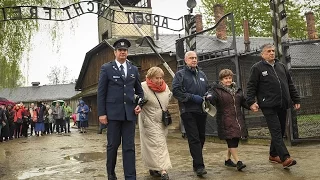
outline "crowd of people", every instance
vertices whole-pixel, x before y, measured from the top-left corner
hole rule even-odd
[[[56,134],[71,133],[70,124],[70,120],[73,120],[73,126],[77,127],[80,133],[85,133],[88,126],[88,119],[89,107],[85,104],[83,100],[79,100],[79,103],[74,113],[72,109],[66,102],[55,102],[50,105],[40,101],[35,104],[31,103],[29,107],[25,105],[21,102],[17,104],[13,105],[0,104],[0,142],[16,139],[21,137],[36,136],[42,136],[51,134],[56,133]]]
[[[249,109],[256,113],[260,108],[266,119],[271,136],[271,141],[269,155],[269,162],[282,164],[282,168],[287,168],[297,163],[290,155],[282,139],[285,132],[286,114],[288,108],[300,109],[300,98],[293,83],[289,72],[285,66],[275,58],[274,46],[270,44],[263,45],[261,52],[261,60],[252,66],[248,83],[246,97],[233,80],[234,73],[229,69],[222,69],[219,74],[218,82],[209,83],[205,74],[198,66],[198,60],[196,52],[190,51],[185,54],[185,64],[184,68],[176,72],[172,82],[172,93],[164,80],[164,71],[158,67],[151,67],[147,72],[145,82],[141,83],[137,67],[127,60],[128,49],[131,45],[127,39],[120,39],[113,44],[115,51],[115,60],[105,64],[101,67],[97,94],[98,114],[101,125],[99,133],[102,126],[107,126],[107,158],[106,167],[108,180],[117,180],[115,171],[118,148],[122,142],[123,171],[126,180],[136,180],[135,135],[136,122],[138,119],[140,135],[141,153],[143,163],[148,170],[151,176],[161,177],[161,180],[169,180],[168,170],[172,167],[166,140],[168,132],[168,126],[163,121],[163,115],[167,110],[172,96],[178,100],[181,119],[185,128],[194,171],[196,175],[201,177],[207,173],[203,156],[203,149],[205,142],[205,136],[207,113],[202,106],[204,102],[210,103],[216,107],[216,114],[218,134],[219,138],[226,141],[227,148],[224,165],[240,171],[247,167],[238,156],[238,147],[240,139],[247,138],[248,134],[241,108]],[[21,103],[13,107],[8,105],[7,109],[2,106],[0,114],[1,121],[0,126],[1,140],[5,140],[27,135],[29,125],[31,125],[31,136],[34,130],[36,136],[53,133],[52,123],[56,124],[56,133],[70,132],[70,117],[76,120],[81,133],[85,133],[88,126],[88,113],[91,109],[81,99],[74,116],[67,104],[61,107],[58,102],[54,108],[38,101],[36,108],[33,104],[28,108]],[[1,132],[5,127],[9,127],[8,134]],[[235,162],[231,160],[232,156]]]
[[[163,122],[164,113],[167,109],[172,96],[178,100],[181,119],[186,131],[190,153],[192,157],[193,170],[197,176],[201,177],[207,173],[203,156],[203,149],[205,142],[205,136],[207,112],[203,107],[203,103],[210,103],[215,106],[219,138],[227,142],[227,150],[224,165],[240,171],[246,167],[238,154],[238,147],[240,139],[247,138],[248,133],[241,108],[249,109],[256,113],[260,108],[266,118],[271,137],[269,157],[270,162],[282,164],[283,168],[287,168],[297,163],[290,155],[282,139],[285,132],[286,112],[288,108],[300,109],[300,99],[287,68],[275,58],[274,46],[266,43],[261,50],[261,61],[252,66],[247,88],[247,97],[233,80],[234,73],[229,69],[220,70],[218,82],[209,83],[205,74],[198,66],[198,60],[196,52],[190,51],[185,54],[185,64],[184,68],[176,72],[172,82],[172,93],[164,80],[164,73],[160,67],[152,67],[147,71],[146,81],[141,83],[137,67],[127,60],[128,52],[131,43],[125,39],[120,39],[113,43],[115,59],[101,66],[98,88],[98,112],[100,124],[108,126],[107,137],[107,170],[108,180],[116,180],[115,166],[117,161],[117,150],[122,142],[122,151],[124,175],[126,180],[136,180],[135,159],[135,122],[138,118],[140,135],[141,151],[142,160],[151,176],[161,177],[161,180],[166,180],[170,179],[167,171],[172,168],[166,140],[168,126]],[[232,156],[235,162],[231,160]]]

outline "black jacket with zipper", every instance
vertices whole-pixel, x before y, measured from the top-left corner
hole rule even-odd
[[[284,109],[291,108],[292,104],[292,100],[296,104],[300,104],[300,98],[296,89],[294,85],[290,74],[285,65],[275,58],[274,66],[271,65],[263,59],[259,62],[258,62],[252,66],[249,80],[247,84],[247,102],[250,107],[255,101],[256,103],[255,97],[257,97],[257,102],[260,108],[265,108],[278,107]]]
[[[186,65],[185,67],[177,72],[176,73],[174,78],[173,79],[172,86],[173,96],[178,100],[179,104],[180,113],[182,114],[186,112],[190,112],[205,113],[202,109],[202,104],[197,104],[192,101],[192,95],[198,95],[202,97],[203,97],[209,88],[209,86],[207,78],[203,71],[199,70],[199,68],[190,68]]]

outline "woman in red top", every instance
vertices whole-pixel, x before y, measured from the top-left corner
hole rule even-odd
[[[15,138],[19,138],[21,135],[22,121],[23,123],[22,117],[22,113],[24,110],[20,104],[18,104],[14,107],[15,113],[14,119],[15,129],[14,136]]]

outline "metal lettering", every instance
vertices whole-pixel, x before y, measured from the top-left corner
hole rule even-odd
[[[71,6],[68,6],[62,9],[66,11],[69,18],[70,20],[71,18],[71,16],[69,11],[70,7]]]
[[[103,15],[105,12],[107,8],[102,4],[98,4],[98,10],[97,14],[100,16],[104,16]]]
[[[127,22],[128,24],[132,23],[130,21],[130,16],[131,12],[125,12],[126,16],[127,14],[127,20],[128,18]]]
[[[85,13],[84,12],[80,4],[81,3],[75,3],[77,4],[73,4],[74,9],[76,12],[78,17],[79,16],[81,15]],[[81,14],[77,11],[80,9],[82,13],[82,14]],[[77,8],[77,6],[78,6],[78,7]]]
[[[146,14],[145,17],[145,19],[144,23],[149,25],[153,24],[151,22],[151,14]]]
[[[89,1],[88,3],[87,1],[87,5],[89,5],[90,4],[92,8],[92,9],[87,8],[88,12],[93,12],[94,10],[94,4],[93,3]]]
[[[154,18],[154,20],[153,25],[158,26],[159,26],[159,15],[155,15]]]
[[[31,8],[30,6],[30,18],[33,19],[37,19],[38,17],[38,10],[36,6],[32,6]]]
[[[51,13],[52,9],[48,7],[44,7],[42,8],[46,11],[45,14],[48,14],[49,18],[47,19],[51,20]]]
[[[17,16],[13,16],[12,18],[9,19],[22,19],[22,16],[21,7],[13,7],[12,10],[12,14]]]
[[[69,20],[77,16],[80,16],[87,13],[93,13],[114,23],[121,24],[143,24],[160,27],[166,28],[175,31],[182,31],[184,22],[182,18],[177,19],[173,19],[168,17],[152,14],[141,12],[126,12],[115,10],[111,8],[105,4],[102,4],[97,1],[81,1],[62,8],[57,8],[34,6],[24,6],[4,7],[0,7],[0,22],[9,20],[32,19],[40,19],[47,20],[62,21]],[[181,21],[182,27],[181,29],[174,29],[169,27],[169,21],[177,22]],[[127,17],[127,21],[120,19],[115,21],[115,16],[123,14],[124,13]],[[54,16],[57,14],[61,14],[61,16]]]
[[[6,8],[0,8],[2,9],[3,19],[5,22],[7,19],[5,9]]]
[[[142,13],[138,13],[137,12],[133,13],[133,15],[134,19],[133,17],[134,21],[134,23],[141,24],[143,24],[144,20],[143,22],[143,14]]]
[[[162,26],[162,27],[167,28],[168,28],[168,21],[167,17],[163,17]]]

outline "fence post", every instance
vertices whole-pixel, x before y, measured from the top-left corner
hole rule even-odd
[[[272,28],[273,38],[277,54],[277,56],[281,62],[285,64],[288,69],[292,68],[291,67],[290,56],[288,56],[288,54],[289,44],[287,44],[288,40],[288,31],[285,7],[285,0],[270,0],[270,6],[272,17],[272,21],[273,23]],[[293,131],[298,129],[292,127],[296,127],[296,123],[295,125],[293,125],[292,116],[292,108],[287,111],[286,136],[287,138],[287,143],[292,146],[292,141],[295,133]]]
[[[185,22],[185,36],[188,36],[192,34],[196,33],[196,19],[194,15],[189,14],[184,16]],[[194,51],[196,48],[196,36],[193,36],[189,38],[184,39],[186,40],[186,50],[189,51]]]

